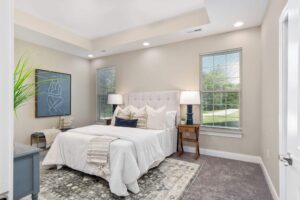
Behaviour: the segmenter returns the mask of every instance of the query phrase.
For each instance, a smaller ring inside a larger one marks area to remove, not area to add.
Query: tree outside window
[[[207,55],[201,56],[201,108],[201,122],[202,126],[212,127],[219,128],[240,128],[240,66],[241,50],[235,50],[222,53],[211,54]]]
[[[115,93],[116,83],[116,77],[115,68],[113,67],[107,67],[105,68],[101,68],[97,70],[97,120],[101,120],[112,117],[112,105],[107,104],[108,94],[112,94]]]

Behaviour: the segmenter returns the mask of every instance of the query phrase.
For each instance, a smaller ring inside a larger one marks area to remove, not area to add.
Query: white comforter
[[[119,196],[125,196],[129,195],[127,189],[135,193],[139,192],[139,188],[137,183],[137,179],[152,167],[158,165],[166,156],[162,147],[160,130],[149,130],[133,128],[118,127],[112,126],[94,125],[75,129],[68,132],[65,132],[58,135],[43,162],[43,165],[54,165],[58,166],[62,165],[66,165],[74,169],[90,174],[99,176],[97,166],[86,162],[87,154],[87,148],[90,140],[96,136],[103,135],[121,138],[112,142],[110,146],[110,175],[101,178],[106,179],[109,183],[111,192]]]

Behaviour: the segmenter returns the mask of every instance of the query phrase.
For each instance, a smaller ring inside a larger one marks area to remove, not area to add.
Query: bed
[[[162,130],[158,130],[97,125],[90,125],[92,126],[81,127],[59,134],[56,138],[42,164],[49,167],[56,166],[59,168],[62,166],[67,166],[73,169],[89,174],[98,176],[108,181],[111,192],[119,196],[129,196],[128,190],[134,193],[139,193],[139,188],[137,180],[150,169],[157,166],[167,157],[176,152],[177,138],[177,131],[175,126],[166,128]],[[165,106],[167,111],[176,111],[179,113],[179,91],[161,91],[159,92],[148,92],[130,93],[124,96],[124,102],[125,106],[131,105],[139,108],[147,105],[156,108]],[[109,149],[110,163],[110,175],[99,174],[98,167],[86,162],[87,158],[87,147],[92,138],[99,135],[118,137],[119,139],[112,142]],[[174,124],[178,121],[179,115],[178,113],[176,118]]]

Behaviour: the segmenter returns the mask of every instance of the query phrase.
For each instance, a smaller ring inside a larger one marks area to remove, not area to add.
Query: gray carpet
[[[183,160],[196,163],[200,163],[203,165],[199,173],[194,182],[193,182],[185,193],[184,200],[272,200],[272,197],[262,171],[261,167],[257,164],[225,159],[207,156],[202,156],[196,162],[193,158],[192,154],[185,153],[180,159],[177,155],[173,155],[172,158]]]

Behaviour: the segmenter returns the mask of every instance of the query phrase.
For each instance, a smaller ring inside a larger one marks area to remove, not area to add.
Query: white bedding
[[[139,192],[139,188],[137,182],[138,178],[148,171],[152,167],[157,166],[165,157],[170,155],[175,152],[177,138],[176,129],[156,130],[120,127],[110,126],[94,125],[75,129],[58,135],[43,162],[43,165],[54,165],[58,166],[65,165],[74,169],[80,171],[90,174],[99,176],[97,166],[86,162],[88,144],[91,139],[98,135],[105,135],[119,137],[120,139],[112,142],[110,146],[110,158],[111,174],[104,177],[109,183],[111,192],[119,196],[127,196],[129,190],[135,193]]]

